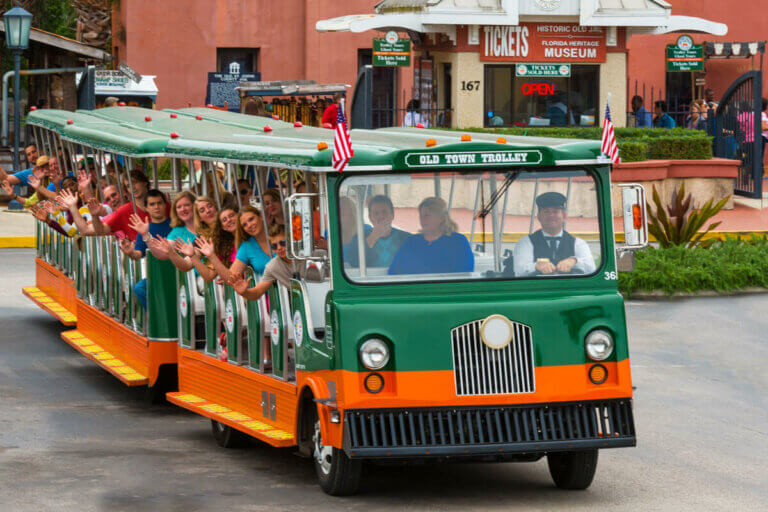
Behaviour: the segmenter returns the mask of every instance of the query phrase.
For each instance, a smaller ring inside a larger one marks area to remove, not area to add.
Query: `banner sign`
[[[459,167],[527,165],[536,165],[542,162],[543,156],[540,150],[511,150],[507,151],[478,151],[456,152],[434,152],[410,153],[405,156],[404,165],[410,168]]]
[[[667,45],[666,50],[666,71],[671,72],[700,71],[704,71],[703,45],[695,45],[690,37],[684,35],[679,38],[677,44],[673,45]]]
[[[606,33],[604,27],[586,27],[571,23],[523,23],[518,26],[484,26],[481,35],[481,60],[489,61],[536,62],[573,62],[582,63],[587,62],[598,63],[606,61]]]
[[[557,64],[535,63],[531,63],[529,64],[519,64],[515,66],[515,72],[517,77],[570,77],[571,73],[571,64]]]
[[[373,66],[392,66],[403,67],[410,66],[411,60],[411,43],[410,39],[400,39],[395,32],[389,32],[386,38],[377,38],[373,39],[372,62]]]

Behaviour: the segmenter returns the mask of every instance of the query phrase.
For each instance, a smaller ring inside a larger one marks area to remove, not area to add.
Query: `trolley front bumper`
[[[348,410],[344,411],[344,450],[350,458],[404,458],[510,456],[551,452],[636,446],[636,441],[631,398],[621,399],[508,406],[415,408]]]

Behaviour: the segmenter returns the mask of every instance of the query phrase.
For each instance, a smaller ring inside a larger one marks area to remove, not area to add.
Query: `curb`
[[[0,236],[0,248],[36,248],[36,236]]]
[[[748,287],[742,289],[720,292],[713,290],[702,290],[694,292],[674,292],[671,296],[661,290],[657,290],[650,292],[643,292],[633,293],[624,297],[625,300],[638,300],[657,301],[672,300],[690,298],[716,297],[739,296],[745,295],[764,294],[768,293],[768,288],[756,287]]]

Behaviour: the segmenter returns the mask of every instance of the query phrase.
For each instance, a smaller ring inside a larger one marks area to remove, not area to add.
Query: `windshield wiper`
[[[493,208],[509,187],[517,178],[522,171],[507,171],[505,174],[505,182],[492,194],[487,203],[483,206],[478,214],[478,217],[483,219],[491,212]]]

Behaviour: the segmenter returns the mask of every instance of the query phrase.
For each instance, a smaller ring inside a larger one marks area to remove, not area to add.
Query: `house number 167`
[[[461,90],[466,91],[472,91],[479,90],[480,83],[479,79],[474,81],[461,81]]]

